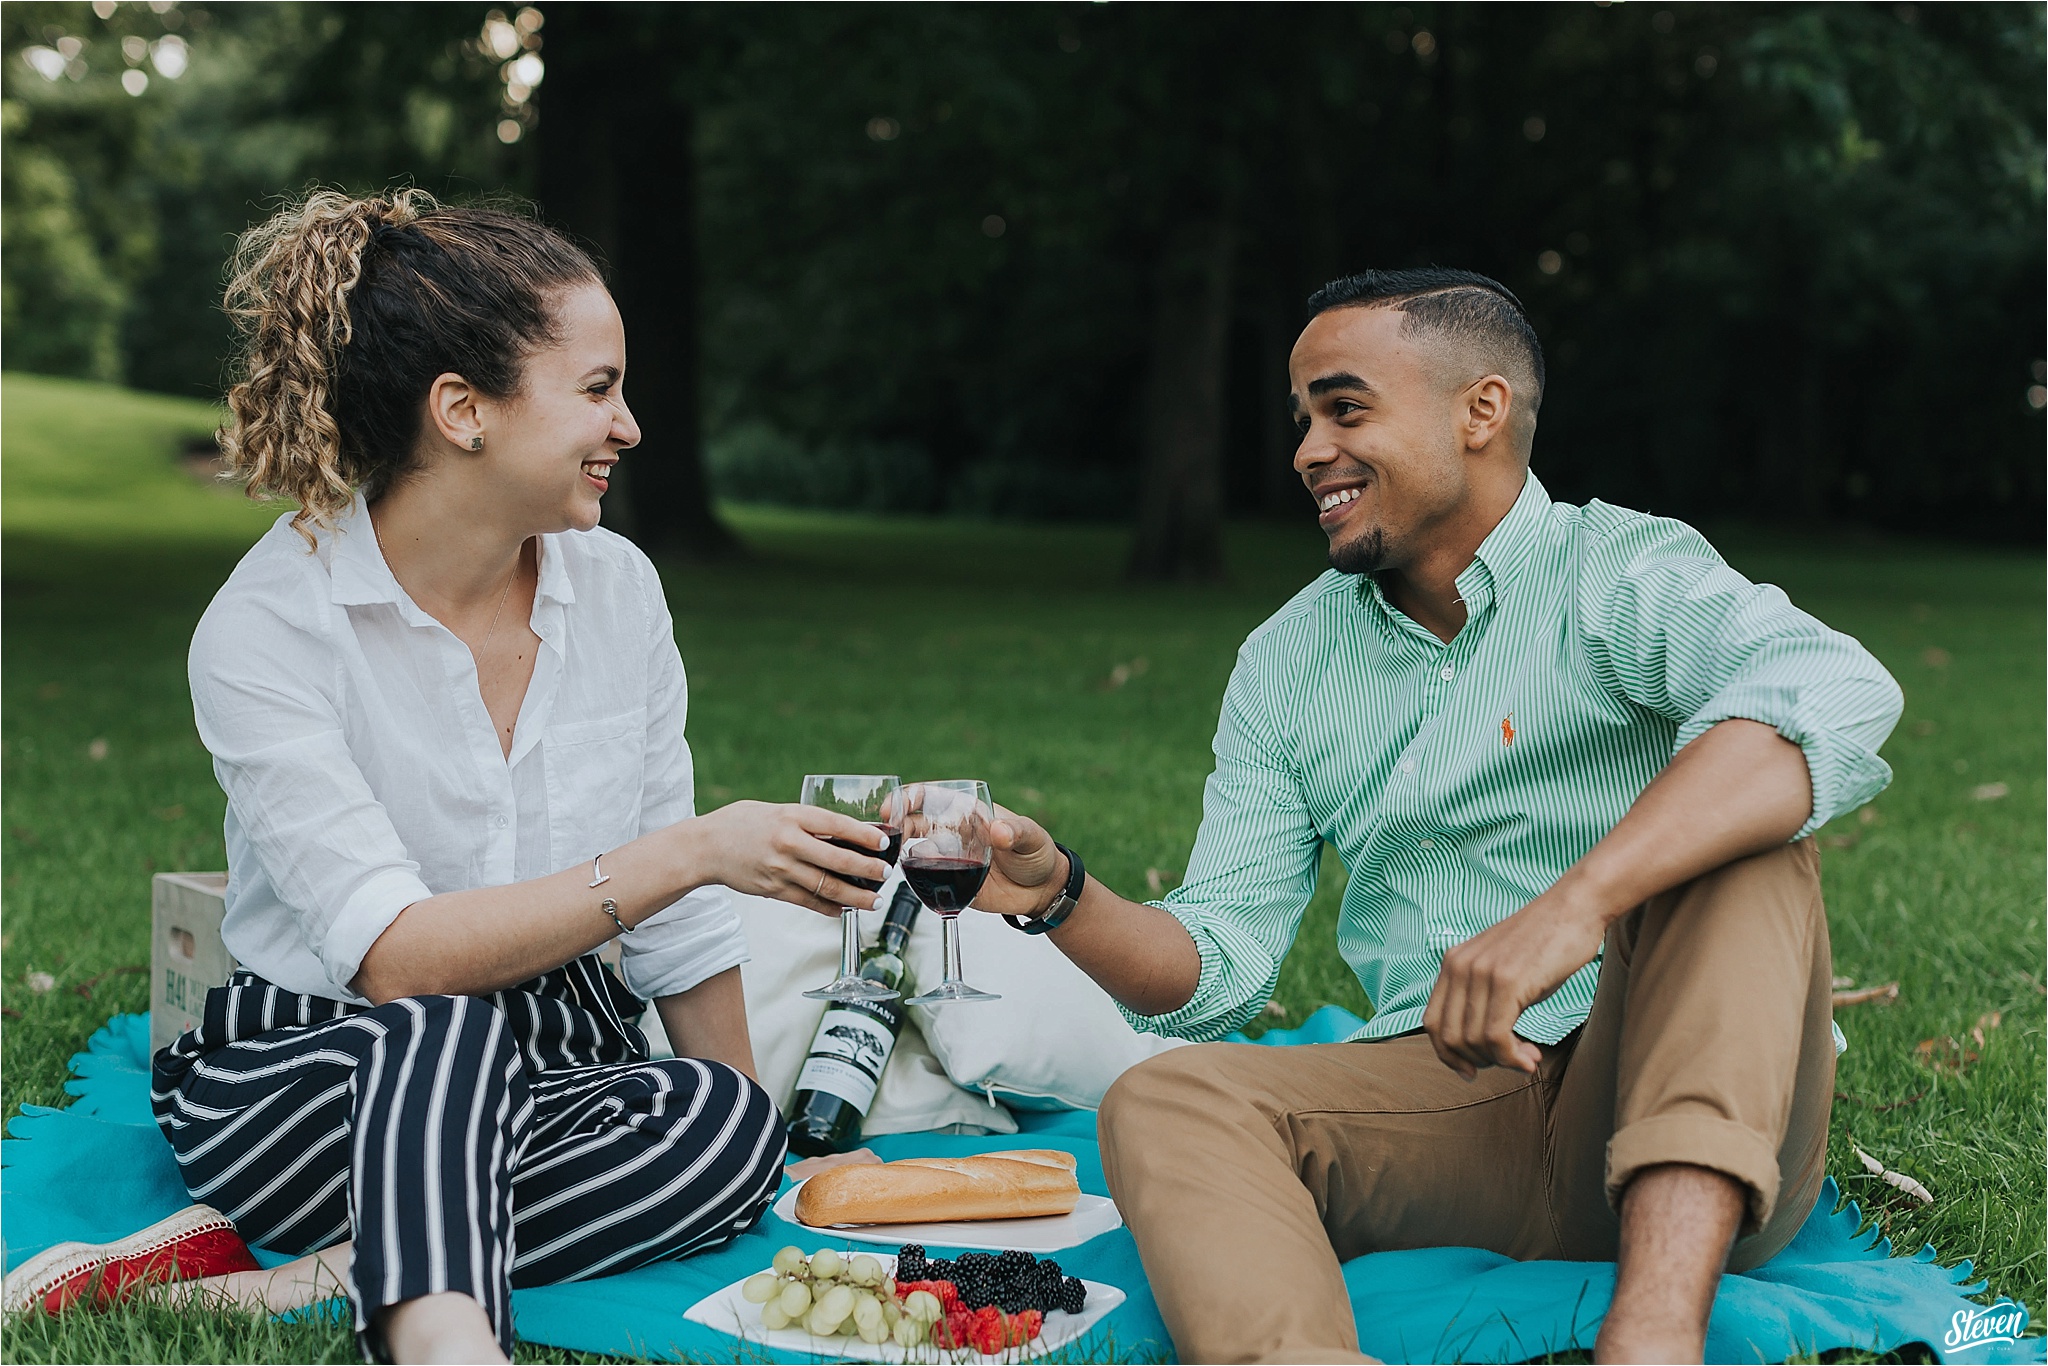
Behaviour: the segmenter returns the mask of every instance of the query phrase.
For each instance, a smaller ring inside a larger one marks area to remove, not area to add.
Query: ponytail
[[[364,200],[327,190],[313,192],[242,235],[230,264],[224,307],[239,335],[226,424],[218,435],[228,472],[245,480],[250,497],[291,499],[300,504],[291,524],[312,544],[308,523],[329,526],[350,507],[359,488],[373,498],[415,468],[426,397],[435,377],[454,371],[490,397],[507,398],[518,392],[524,356],[556,340],[551,295],[564,287],[601,280],[592,259],[565,238],[533,219],[500,210],[442,206],[424,191],[408,188]]]

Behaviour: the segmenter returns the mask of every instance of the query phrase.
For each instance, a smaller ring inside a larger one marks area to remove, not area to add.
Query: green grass
[[[1196,829],[1218,698],[1242,636],[1322,566],[1314,529],[1234,528],[1227,586],[1135,589],[1115,582],[1124,536],[1114,529],[1016,527],[730,509],[752,557],[728,568],[669,567],[667,587],[692,685],[691,730],[702,800],[792,799],[804,771],[971,772],[1087,852],[1091,869],[1128,894],[1178,877]],[[2040,556],[1905,543],[1730,534],[1719,538],[1733,562],[1872,647],[1905,686],[1907,715],[1885,751],[1898,776],[1866,821],[1852,817],[1826,830],[1825,875],[1838,971],[1866,984],[1900,981],[1900,1000],[1841,1011],[1852,1048],[1842,1062],[1830,1169],[1906,1252],[1930,1240],[2042,1315],[2044,1274],[2043,600]],[[111,1011],[145,1009],[147,945],[149,873],[222,867],[222,799],[192,727],[182,668],[193,622],[242,550],[275,514],[185,474],[174,452],[215,420],[203,406],[67,382],[9,375],[0,394],[0,493],[5,499],[0,746],[4,924],[0,926],[0,1104],[61,1104],[66,1060]],[[353,1360],[346,1334],[323,1326],[252,1325],[227,1315],[171,1320],[145,1306],[106,1319],[7,1327],[3,1355],[18,1360]],[[1324,1002],[1368,1008],[1332,943],[1343,870],[1331,859],[1268,1020],[1294,1024]],[[1937,1200],[1923,1209],[1860,1172],[1849,1140],[1929,1185]],[[1916,1062],[1915,1044],[1947,1035],[1983,1056],[1955,1075]],[[1994,1009],[2004,1017],[1980,1050],[1968,1030]],[[55,989],[32,991],[30,973],[50,973]],[[1980,801],[1972,792],[1995,782],[2008,794]]]

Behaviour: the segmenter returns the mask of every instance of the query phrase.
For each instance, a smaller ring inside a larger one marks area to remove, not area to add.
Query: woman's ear
[[[462,376],[451,372],[442,374],[433,381],[427,397],[428,418],[433,429],[443,441],[463,451],[481,450],[486,435],[482,398]]]

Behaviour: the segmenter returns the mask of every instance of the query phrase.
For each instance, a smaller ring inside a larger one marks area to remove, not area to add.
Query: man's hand
[[[1043,827],[998,805],[995,809],[998,818],[988,827],[993,856],[989,876],[974,901],[974,908],[992,913],[1028,916],[1038,915],[1051,903],[1068,874],[1067,862]]]
[[[1554,887],[1516,913],[1447,952],[1422,1021],[1440,1060],[1470,1081],[1482,1067],[1503,1066],[1534,1074],[1543,1057],[1537,1046],[1512,1032],[1522,1011],[1551,994],[1598,953],[1608,920]]]

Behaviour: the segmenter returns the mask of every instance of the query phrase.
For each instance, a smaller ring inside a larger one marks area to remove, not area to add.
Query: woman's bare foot
[[[352,1244],[344,1242],[277,1267],[171,1283],[162,1292],[170,1297],[229,1304],[253,1313],[275,1314],[289,1312],[347,1293],[346,1279]]]

